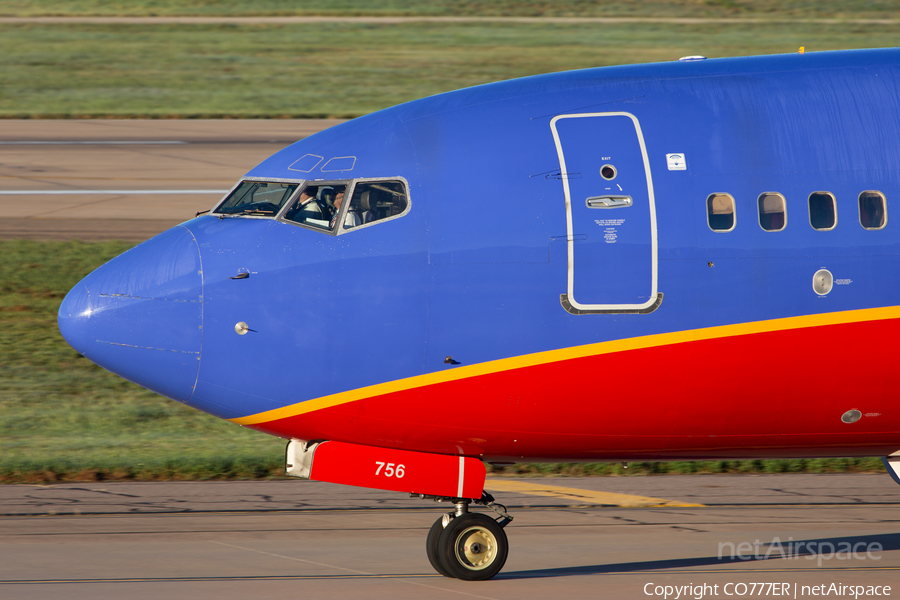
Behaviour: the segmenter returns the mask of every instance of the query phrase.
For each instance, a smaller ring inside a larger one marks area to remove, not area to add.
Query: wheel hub
[[[496,556],[496,541],[490,532],[480,527],[472,527],[463,531],[458,538],[457,547],[459,549],[458,556],[461,562],[469,569],[478,570],[483,569],[490,565]]]

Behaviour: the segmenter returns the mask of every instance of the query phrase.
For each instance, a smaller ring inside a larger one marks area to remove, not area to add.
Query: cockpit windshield
[[[252,218],[272,218],[337,235],[378,222],[388,221],[405,215],[410,207],[407,182],[401,178],[371,178],[373,179],[321,180],[308,181],[287,179],[279,180],[242,180],[212,212],[221,218],[225,215]]]
[[[283,218],[288,221],[337,233],[399,216],[406,212],[409,205],[406,184],[400,180],[350,180],[327,182],[312,182],[303,189],[297,198],[285,212]]]
[[[232,192],[214,211],[215,214],[242,215],[274,218],[283,206],[293,195],[300,183],[287,183],[256,181],[243,181]]]
[[[333,226],[336,215],[340,212],[346,190],[346,184],[328,184],[324,185],[309,185],[301,192],[299,197],[286,212],[284,218],[291,221],[322,229],[330,230]]]

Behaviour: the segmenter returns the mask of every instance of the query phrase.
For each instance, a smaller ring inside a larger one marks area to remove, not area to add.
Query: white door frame
[[[658,260],[657,223],[655,207],[655,199],[650,167],[646,147],[639,122],[635,115],[625,112],[602,112],[598,113],[583,113],[558,115],[551,120],[550,124],[559,160],[564,190],[566,210],[568,262],[567,293],[563,299],[563,307],[576,314],[597,313],[629,313],[636,312],[643,313],[652,312],[660,304],[662,295],[658,293]],[[556,124],[563,119],[602,117],[607,116],[622,116],[630,118],[634,125],[642,156],[646,179],[649,202],[651,253],[651,292],[648,300],[641,304],[581,304],[574,299],[574,236],[572,214],[572,208],[567,169],[563,150]],[[567,304],[574,310],[570,310]]]

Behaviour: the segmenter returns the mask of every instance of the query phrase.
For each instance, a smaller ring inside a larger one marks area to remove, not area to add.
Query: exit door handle
[[[590,197],[586,199],[586,205],[590,208],[603,208],[603,209],[628,207],[632,205],[633,201],[631,196],[618,196],[606,195],[604,196],[600,196]]]

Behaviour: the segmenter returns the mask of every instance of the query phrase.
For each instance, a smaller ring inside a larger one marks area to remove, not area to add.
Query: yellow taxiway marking
[[[511,481],[495,479],[488,479],[485,483],[485,489],[496,491],[515,492],[530,495],[550,497],[576,501],[593,504],[626,507],[701,507],[705,505],[651,497],[615,493],[541,484],[524,481]]]

